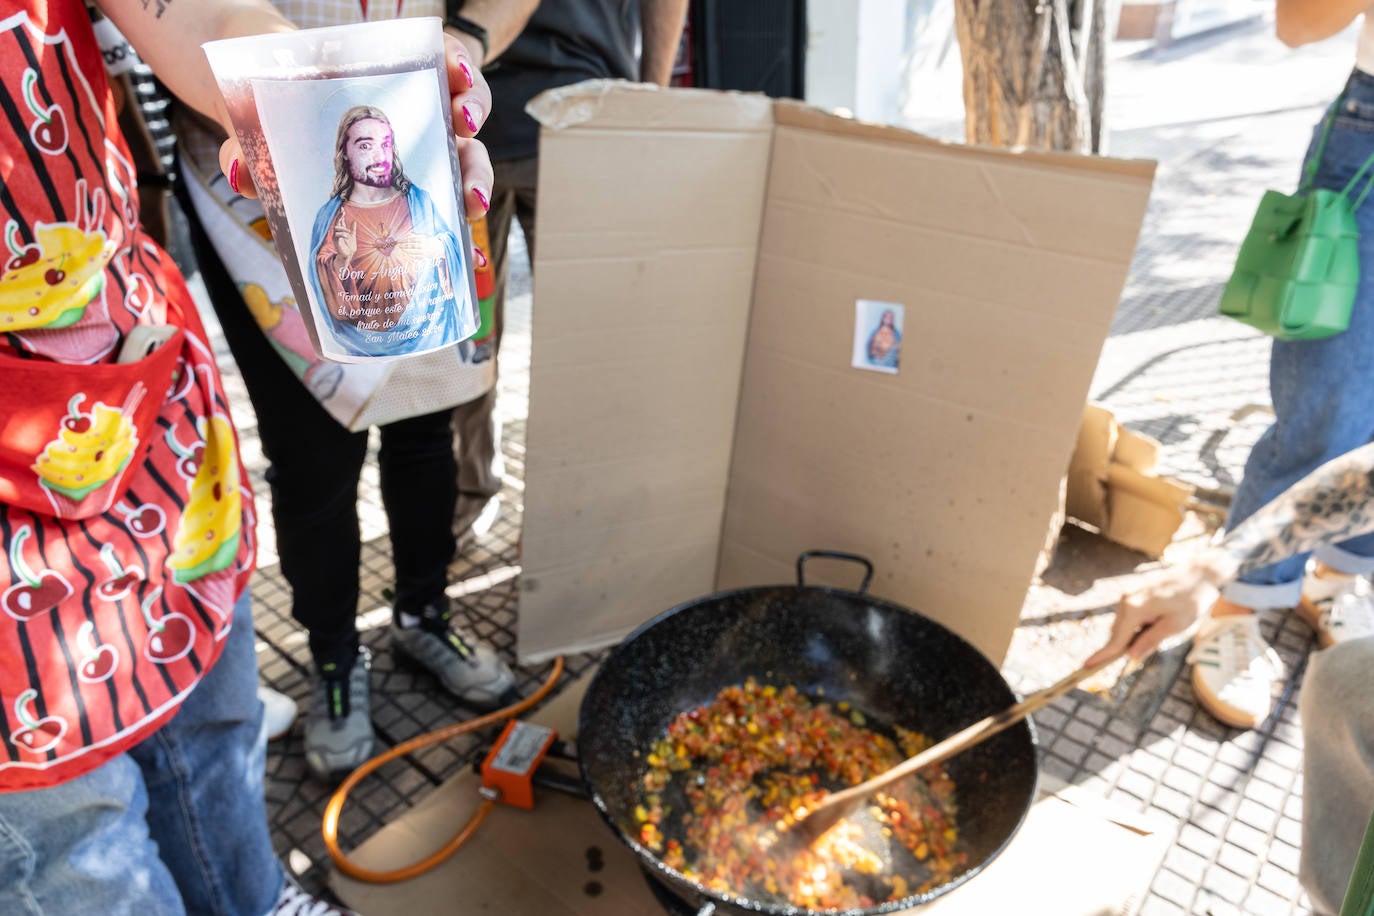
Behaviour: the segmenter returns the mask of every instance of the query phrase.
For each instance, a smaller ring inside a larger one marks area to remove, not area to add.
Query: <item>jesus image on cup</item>
[[[464,263],[461,236],[451,229],[428,193],[405,176],[389,118],[377,107],[361,105],[348,109],[340,118],[334,150],[334,180],[330,198],[318,211],[312,230],[310,279],[314,293],[332,320],[330,326],[340,346],[350,355],[373,356],[415,352],[458,337],[458,296],[462,296]]]

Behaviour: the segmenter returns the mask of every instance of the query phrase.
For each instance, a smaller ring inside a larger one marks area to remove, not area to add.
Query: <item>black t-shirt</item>
[[[545,0],[536,9],[520,35],[484,74],[493,92],[493,109],[479,136],[485,142],[494,161],[532,156],[537,152],[538,124],[523,110],[528,100],[548,89],[596,78],[639,79],[636,52],[640,28],[638,0]]]

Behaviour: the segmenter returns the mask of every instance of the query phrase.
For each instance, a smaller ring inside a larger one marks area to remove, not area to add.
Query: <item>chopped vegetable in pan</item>
[[[867,829],[854,818],[842,822],[805,850],[777,843],[778,829],[800,807],[812,805],[830,791],[859,783],[929,746],[921,734],[896,727],[897,742],[867,726],[863,714],[844,703],[814,702],[792,686],[759,685],[752,677],[744,685],[725,687],[713,702],[678,715],[647,755],[635,816],[638,839],[670,866],[713,890],[818,909],[862,907],[900,899],[945,883],[967,869],[968,853],[958,849],[954,784],[942,766],[931,767],[880,792],[862,817],[871,818]],[[919,864],[919,868],[890,867],[887,843],[901,844]]]

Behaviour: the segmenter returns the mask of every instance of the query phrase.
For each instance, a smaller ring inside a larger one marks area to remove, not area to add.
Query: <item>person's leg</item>
[[[1318,914],[1334,914],[1339,910],[1365,830],[1374,809],[1374,702],[1374,639],[1349,641],[1313,654],[1307,668],[1299,702],[1304,748],[1302,842],[1299,877]]]
[[[390,646],[401,656],[425,668],[438,677],[443,686],[468,705],[485,711],[516,700],[513,674],[491,647],[482,644],[453,626],[451,602],[445,593],[448,566],[456,552],[452,521],[457,492],[449,410],[381,426],[380,474],[382,495],[387,512],[397,581]]]
[[[510,270],[508,238],[514,219],[519,218],[527,239],[531,267],[533,263],[534,203],[536,195],[537,157],[494,162],[495,179],[490,209],[487,214],[489,252],[494,274],[494,312],[496,324],[496,341],[499,363],[499,346],[504,327],[504,307]],[[453,421],[460,499],[476,508],[500,491],[504,471],[500,423],[495,411],[498,385],[482,396],[453,409]]]
[[[182,916],[185,912],[176,884],[147,826],[148,797],[138,765],[127,755],[120,755],[91,773],[51,788],[0,795],[0,912],[17,916],[64,916],[97,912],[103,916]]]
[[[146,815],[151,835],[176,882],[188,912],[210,916],[260,916],[272,909],[282,890],[284,874],[274,852],[268,826],[263,791],[265,748],[261,731],[262,707],[257,697],[258,681],[250,598],[246,591],[235,607],[233,623],[219,659],[183,703],[174,719],[128,753],[142,772],[149,802]]]
[[[361,544],[357,507],[357,487],[367,450],[367,433],[350,433],[328,414],[272,347],[243,300],[183,195],[194,253],[212,303],[254,407],[261,445],[270,465],[267,472],[281,570],[292,590],[292,616],[306,631],[319,676],[313,685],[305,730],[306,758],[318,777],[329,779],[336,773],[349,771],[369,756],[373,745],[366,652],[360,648],[356,624]]]
[[[1374,270],[1362,270],[1349,328],[1334,337],[1316,341],[1274,341],[1270,365],[1270,388],[1276,419],[1252,449],[1226,525],[1233,528],[1317,466],[1374,439],[1374,400],[1367,393],[1374,376]],[[1239,727],[1254,727],[1268,716],[1282,667],[1261,634],[1253,613],[1256,608],[1295,606],[1301,601],[1308,555],[1302,554],[1248,573],[1224,588],[1194,646],[1192,682],[1200,704],[1223,722]],[[1374,151],[1374,78],[1356,76],[1347,88],[1317,168],[1316,186],[1341,189]],[[1374,572],[1374,537],[1365,536],[1322,551],[1321,558],[1343,573]],[[1358,210],[1361,264],[1374,266],[1374,200]],[[1314,582],[1311,587],[1331,603],[1338,588]],[[1319,123],[1306,160],[1318,156]]]
[[[1274,341],[1270,366],[1270,388],[1276,419],[1252,449],[1226,525],[1231,529],[1320,464],[1374,440],[1374,399],[1369,396],[1370,383],[1374,380],[1374,270],[1362,270],[1348,330],[1318,341]],[[1342,189],[1374,151],[1374,78],[1357,74],[1346,89],[1317,170],[1317,187]],[[1301,555],[1248,573],[1223,591],[1226,599],[1249,608],[1291,606],[1298,601],[1307,555]],[[1343,573],[1374,572],[1374,535],[1366,535],[1320,551],[1320,558]],[[1367,201],[1355,212],[1360,231],[1360,258],[1362,266],[1374,266],[1374,200]],[[1316,154],[1317,125],[1308,160]]]
[[[419,615],[420,609],[441,599],[447,584],[447,570],[456,552],[452,521],[457,488],[448,410],[392,422],[380,427],[381,443],[378,457],[381,493],[388,519],[396,581],[394,606],[397,611]]]

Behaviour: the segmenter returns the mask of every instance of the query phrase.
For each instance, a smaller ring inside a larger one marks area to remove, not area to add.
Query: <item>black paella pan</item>
[[[714,594],[673,608],[642,626],[613,649],[592,680],[580,708],[578,751],[583,779],[596,806],[617,837],[636,853],[648,874],[702,914],[762,913],[792,916],[814,912],[769,899],[709,889],[672,868],[637,840],[638,828],[634,815],[645,753],[677,714],[712,701],[721,689],[753,678],[765,683],[794,685],[809,696],[848,703],[876,724],[901,725],[937,740],[1019,701],[994,664],[964,639],[917,612],[866,594],[873,566],[861,556],[814,550],[797,559],[798,585],[748,588]],[[968,868],[943,883],[895,901],[845,912],[858,916],[893,912],[931,901],[973,877],[1000,853],[1020,826],[1035,796],[1039,754],[1029,719],[948,761],[946,767],[957,788],[959,847],[968,854]],[[805,585],[804,565],[815,556],[862,563],[866,573],[858,591]],[[918,862],[910,858],[890,864],[915,889],[924,882]]]

